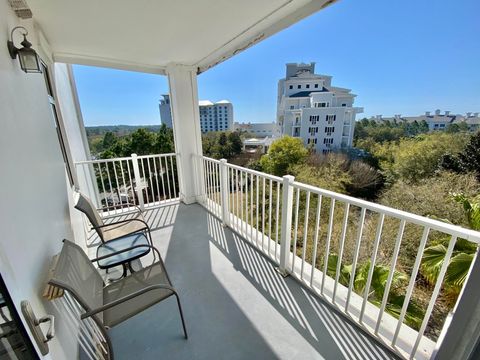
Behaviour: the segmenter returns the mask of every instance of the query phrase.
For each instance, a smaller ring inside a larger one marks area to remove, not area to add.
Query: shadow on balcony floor
[[[220,222],[198,205],[173,205],[169,211],[174,215],[173,225],[162,227],[153,232],[154,242],[162,254],[173,283],[181,297],[190,338],[185,341],[182,335],[181,325],[175,301],[171,298],[153,307],[111,330],[116,359],[299,359],[393,359],[397,358],[291,278],[282,278],[275,270],[273,264],[237,235],[222,227]]]

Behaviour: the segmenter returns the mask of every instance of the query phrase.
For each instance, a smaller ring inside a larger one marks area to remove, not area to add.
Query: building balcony
[[[234,359],[335,359],[349,358],[368,359],[373,353],[376,359],[396,359],[394,355],[369,335],[358,328],[292,277],[283,278],[276,270],[277,265],[251,243],[223,225],[221,220],[200,205],[184,205],[177,202],[146,210],[146,218],[151,226],[154,244],[163,256],[172,281],[181,296],[189,337],[188,341],[183,338],[175,301],[171,299],[149,309],[111,330],[115,359],[158,359],[159,353],[172,360],[229,358]],[[93,236],[89,245],[93,257],[96,240]],[[142,261],[148,265],[150,261],[147,255]],[[113,278],[117,273],[110,273]]]
[[[195,180],[202,190],[196,205],[179,204],[178,184],[182,177],[176,166],[178,154],[164,154],[129,158],[78,162],[77,169],[86,186],[83,190],[101,204],[114,202],[116,210],[105,212],[106,218],[129,217],[130,207],[123,204],[124,197],[146,209],[146,216],[154,232],[154,242],[166,260],[166,265],[183,299],[186,316],[192,339],[185,342],[175,329],[175,312],[165,305],[152,308],[113,331],[120,358],[128,359],[131,354],[144,354],[143,358],[154,358],[161,349],[168,349],[171,359],[210,358],[222,351],[238,358],[350,358],[354,353],[356,358],[403,358],[430,359],[436,350],[436,339],[425,335],[442,285],[446,269],[442,268],[418,328],[408,326],[409,307],[417,288],[417,280],[423,252],[432,233],[450,237],[450,245],[460,238],[479,243],[480,233],[365,201],[296,182],[289,175],[281,178],[205,157],[192,159],[192,166],[199,176]],[[389,298],[394,286],[394,277],[403,237],[413,231],[419,236],[418,252],[411,268],[404,270],[408,279],[404,285],[405,300],[396,312],[392,312]],[[374,269],[383,264],[388,268],[383,297],[378,301],[373,296],[377,280]],[[360,271],[360,258],[367,259],[376,266],[366,272],[364,289],[358,290],[354,271]],[[349,280],[342,279],[343,265],[355,269]],[[389,263],[379,259],[386,250],[383,244],[390,248]],[[89,237],[88,246],[92,251],[98,243],[95,237]],[[132,325],[140,338],[131,339]],[[127,175],[130,169],[136,169],[132,178]],[[446,257],[452,255],[452,244]],[[332,266],[331,257],[338,259]],[[349,245],[353,252],[347,255]]]

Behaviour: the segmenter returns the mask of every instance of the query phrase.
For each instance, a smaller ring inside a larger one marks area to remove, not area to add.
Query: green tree
[[[169,128],[164,124],[162,124],[157,135],[157,137],[155,143],[155,147],[156,153],[171,153],[175,151],[174,148],[174,141],[173,130]]]
[[[114,133],[110,132],[106,132],[103,139],[103,144],[102,144],[104,149],[107,149],[114,145],[117,140],[117,139]]]
[[[286,175],[290,166],[294,166],[304,162],[309,154],[306,148],[305,148],[301,139],[288,136],[285,136],[273,142],[269,149],[267,154],[263,155],[260,161],[263,171],[279,176]]]

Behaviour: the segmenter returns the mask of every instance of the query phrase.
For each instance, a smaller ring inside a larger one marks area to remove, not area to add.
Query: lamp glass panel
[[[38,59],[38,57],[35,51],[34,50],[26,49],[22,49],[18,52],[20,63],[22,70],[28,73],[39,72],[41,72],[40,63]]]

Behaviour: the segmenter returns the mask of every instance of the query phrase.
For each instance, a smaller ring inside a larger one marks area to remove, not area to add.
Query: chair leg
[[[177,293],[174,293],[174,294],[176,297],[179,310],[181,318],[184,334],[185,339],[188,339],[188,336],[186,327],[185,323],[182,309],[179,297]]]

